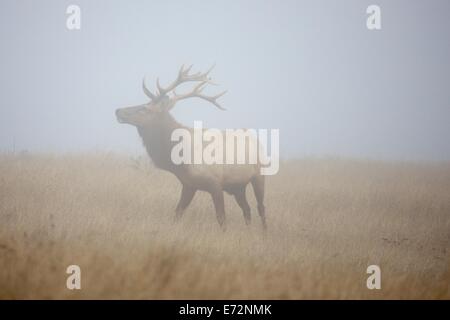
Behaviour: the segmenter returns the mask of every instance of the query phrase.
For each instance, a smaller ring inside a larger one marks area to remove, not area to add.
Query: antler
[[[175,89],[179,85],[186,82],[195,81],[210,82],[211,78],[208,78],[208,75],[214,67],[215,65],[211,66],[209,70],[204,73],[199,72],[190,75],[189,73],[193,65],[190,65],[186,70],[183,65],[182,65],[179,71],[177,79],[168,86],[164,88],[159,84],[159,77],[157,80],[157,86],[160,96],[164,95]]]
[[[184,69],[184,65],[182,65],[179,71],[177,79],[171,84],[168,87],[164,88],[160,85],[159,78],[157,78],[157,84],[158,94],[153,94],[146,86],[145,81],[145,77],[143,78],[142,85],[144,93],[152,100],[158,99],[160,97],[165,95],[176,88],[179,85],[185,82],[194,81],[210,81],[208,75],[215,66],[214,64],[208,71],[204,73],[198,72],[195,74],[190,75],[189,72],[193,65],[191,65],[186,69]]]
[[[214,96],[207,96],[201,93],[207,84],[214,84],[208,76],[211,71],[215,65],[211,66],[205,73],[198,72],[194,74],[189,74],[190,71],[193,65],[191,65],[185,69],[183,64],[179,71],[177,78],[168,86],[164,88],[160,85],[158,77],[156,84],[157,84],[158,94],[153,94],[145,85],[145,77],[142,82],[143,92],[152,100],[157,100],[171,92],[174,94],[170,99],[170,109],[180,100],[185,99],[192,97],[197,97],[205,100],[210,102],[218,108],[222,110],[226,110],[216,100],[227,92],[227,91],[222,92]],[[190,92],[185,94],[179,95],[176,94],[175,89],[181,84],[187,82],[195,82],[200,80],[200,83],[194,87],[194,89]]]
[[[221,110],[227,110],[221,106],[217,101],[218,98],[222,96],[227,92],[226,90],[214,96],[207,96],[203,94],[202,93],[203,90],[206,85],[206,84],[211,83],[207,80],[203,81],[194,87],[194,89],[190,92],[185,94],[179,95],[176,94],[174,89],[173,92],[173,96],[171,99],[171,107],[172,107],[180,100],[189,98],[193,97],[197,97],[205,100],[211,103]]]
[[[158,97],[150,91],[146,86],[145,81],[145,76],[142,81],[142,85],[144,93],[152,100],[154,100]]]

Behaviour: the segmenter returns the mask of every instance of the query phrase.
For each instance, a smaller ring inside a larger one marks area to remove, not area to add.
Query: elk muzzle
[[[125,114],[124,109],[120,108],[118,110],[117,108],[115,112],[117,120],[120,123],[126,123],[125,117],[126,118]]]

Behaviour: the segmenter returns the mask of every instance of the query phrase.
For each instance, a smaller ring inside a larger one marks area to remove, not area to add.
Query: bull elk
[[[262,222],[263,229],[266,230],[266,225],[264,199],[264,177],[260,172],[261,163],[240,165],[232,164],[174,164],[171,158],[171,151],[175,143],[171,138],[172,132],[176,129],[183,128],[193,133],[194,129],[183,126],[172,117],[170,110],[181,100],[195,97],[208,101],[220,110],[225,110],[217,101],[226,91],[213,96],[204,95],[203,90],[207,84],[212,84],[210,74],[212,67],[206,72],[190,74],[191,67],[181,67],[177,77],[169,86],[163,87],[157,78],[157,94],[152,93],[146,86],[144,77],[142,84],[143,90],[151,102],[141,105],[116,109],[116,115],[119,123],[125,123],[135,126],[149,155],[156,167],[173,173],[182,184],[181,197],[176,208],[175,221],[179,219],[191,202],[197,190],[209,192],[213,201],[218,222],[224,231],[226,227],[224,204],[224,191],[233,196],[242,210],[246,225],[249,225],[251,220],[250,207],[246,198],[246,186],[251,183],[255,194],[258,212]],[[175,91],[179,85],[192,81],[196,85],[190,92],[178,95]]]

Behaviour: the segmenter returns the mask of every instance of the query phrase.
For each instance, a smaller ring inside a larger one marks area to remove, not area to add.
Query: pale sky
[[[136,129],[116,123],[114,109],[148,102],[141,88],[142,77],[146,75],[148,86],[153,88],[158,75],[164,84],[174,79],[181,64],[193,63],[197,71],[216,63],[212,76],[221,86],[212,88],[210,92],[229,90],[221,101],[228,110],[223,112],[203,101],[195,100],[179,103],[173,112],[176,120],[192,127],[194,120],[202,120],[208,128],[280,128],[281,157],[334,156],[397,160],[450,160],[450,1],[418,1],[299,1],[105,1],[23,1],[1,0],[0,5],[0,152],[27,150],[35,152],[110,151],[143,152]],[[366,26],[366,7],[374,3],[381,7],[382,30],[369,31]],[[81,30],[69,31],[66,27],[66,9],[71,3],[81,7]]]

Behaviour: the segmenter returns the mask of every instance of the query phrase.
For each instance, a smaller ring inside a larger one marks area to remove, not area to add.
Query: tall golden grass
[[[320,299],[382,299],[399,298],[449,299],[450,295],[449,249],[450,245],[450,165],[398,163],[333,159],[307,159],[282,162],[279,174],[267,178],[266,203],[269,229],[267,236],[263,237],[253,195],[248,189],[253,219],[251,227],[246,227],[240,210],[231,197],[226,197],[228,231],[221,232],[216,221],[212,203],[207,194],[198,194],[180,222],[175,226],[172,221],[181,186],[172,175],[153,168],[146,159],[134,159],[112,154],[62,155],[0,155],[0,298],[25,299],[41,298],[48,299],[110,298],[145,299]],[[366,286],[366,268],[371,264],[380,265],[382,274],[382,290],[368,290]],[[72,264],[81,266],[81,290],[67,290],[66,285],[66,267]]]

